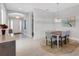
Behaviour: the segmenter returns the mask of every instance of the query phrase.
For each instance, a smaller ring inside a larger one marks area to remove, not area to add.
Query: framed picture
[[[75,16],[72,16],[68,17],[63,20],[62,21],[62,25],[66,27],[74,27],[76,22],[76,17]]]

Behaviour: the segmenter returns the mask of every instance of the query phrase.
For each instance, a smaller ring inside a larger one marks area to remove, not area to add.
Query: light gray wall
[[[79,40],[78,37],[79,39],[79,31],[78,33],[79,29],[79,5],[73,7],[60,11],[60,15],[63,17],[75,16],[76,18],[76,26],[74,27],[70,27],[72,28],[67,27],[67,28],[71,30],[71,38],[77,40]],[[64,28],[65,28],[65,27],[61,27]]]
[[[28,37],[32,37],[32,13],[30,11],[26,17],[26,27],[27,33],[26,33]]]
[[[7,10],[6,7],[4,3],[0,3],[0,24],[7,24],[7,20],[8,18],[7,18]],[[8,29],[6,29],[6,35],[8,34]],[[0,31],[0,35],[1,35],[1,31]],[[3,11],[3,14],[2,14],[2,11]],[[2,20],[3,20],[3,23],[2,23]],[[1,30],[1,29],[0,29]]]
[[[69,8],[65,9],[66,10],[61,10],[59,14],[63,17],[74,16],[79,16],[79,5]]]
[[[1,23],[1,3],[0,5],[0,25]]]
[[[55,23],[54,20],[54,14],[52,13],[53,14],[45,12],[39,10],[35,10],[34,15],[34,29],[35,39],[40,39],[45,37],[45,33],[46,31],[59,30],[70,30],[71,32],[70,38],[77,40],[79,40],[78,37],[79,39],[79,31],[78,33],[79,29],[79,6],[74,7],[70,8],[69,8],[65,10],[60,11],[60,14],[62,18],[71,16],[75,16],[76,18],[76,26],[74,27],[63,27],[61,23]]]
[[[7,21],[7,14],[6,16],[7,12],[5,5],[2,3],[0,3],[0,23],[2,24],[7,24],[6,19]],[[3,10],[3,15],[2,13]],[[3,19],[3,23],[2,22]]]
[[[51,13],[42,11],[43,10],[34,10],[34,38],[37,39],[44,38],[45,36],[45,32],[48,31],[54,30],[54,26],[52,25],[54,25],[53,20],[53,16],[55,16]]]

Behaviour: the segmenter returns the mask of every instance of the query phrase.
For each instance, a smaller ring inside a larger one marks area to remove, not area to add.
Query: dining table
[[[49,34],[45,36],[47,37],[48,35],[52,37],[50,37],[51,45],[51,49],[53,45],[53,39],[51,38],[55,37],[56,39],[56,44],[58,49],[60,46],[60,41],[59,43],[60,37],[62,40],[62,35],[64,34],[61,34],[65,32],[66,34],[66,31],[52,31],[47,33],[49,33]],[[61,41],[61,45],[62,47],[62,43]],[[66,38],[66,35],[65,36]],[[46,38],[46,39],[47,39],[48,38]],[[65,42],[66,44],[66,41]],[[46,43],[47,45],[47,42]]]
[[[62,34],[63,31],[53,31],[49,33],[53,35],[51,36],[56,36],[57,44],[57,48],[59,48],[59,38]],[[52,40],[51,38],[51,42],[52,43],[53,38]],[[52,48],[52,44],[51,44],[51,48]]]

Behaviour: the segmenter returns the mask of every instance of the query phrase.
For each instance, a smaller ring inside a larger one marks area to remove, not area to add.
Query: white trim
[[[13,20],[11,20],[11,29],[13,29]]]
[[[4,24],[4,18],[3,13],[4,13],[2,8],[1,10],[1,24]]]
[[[70,37],[70,39],[79,41],[79,38],[74,37]]]

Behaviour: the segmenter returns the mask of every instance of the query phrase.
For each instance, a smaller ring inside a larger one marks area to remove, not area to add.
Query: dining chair
[[[61,46],[63,46],[63,41],[65,45],[66,43],[66,35],[65,31],[62,31],[60,35],[59,36],[59,46],[63,47]],[[53,41],[54,46],[55,45],[57,45],[57,36],[53,36],[52,34],[52,38],[56,39]]]
[[[70,31],[63,31],[61,37],[60,36],[61,40],[61,46],[63,45],[63,41],[65,45],[66,44],[69,42]]]
[[[61,48],[62,47],[64,42],[64,44],[68,43],[66,41],[66,31],[62,31],[62,33],[60,37],[59,37],[61,41],[60,40],[61,44]]]
[[[50,41],[49,37],[50,39],[50,37],[48,32],[45,32],[46,40],[46,45],[48,45],[48,41]]]
[[[69,41],[70,31],[68,31],[70,30],[66,31],[66,40],[69,44]]]
[[[52,38],[52,34],[49,33],[51,32],[47,32],[45,33],[46,35],[46,44],[47,46],[49,42],[51,45],[51,49],[52,47],[54,44],[54,43],[56,40],[53,36]]]

